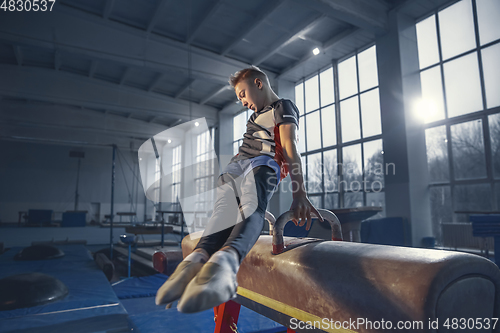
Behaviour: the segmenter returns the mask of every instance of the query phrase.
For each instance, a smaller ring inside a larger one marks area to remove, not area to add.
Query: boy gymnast
[[[257,67],[253,66],[237,72],[231,76],[229,81],[242,105],[254,111],[247,123],[247,130],[237,155],[233,157],[218,179],[214,209],[203,235],[195,248],[178,266],[174,272],[158,291],[156,297],[156,304],[170,303],[180,298],[177,307],[180,312],[191,313],[209,309],[236,297],[237,282],[236,277],[240,264],[257,240],[263,227],[266,208],[280,181],[291,173],[293,201],[290,208],[294,213],[293,222],[301,226],[307,223],[306,229],[311,228],[311,211],[323,221],[322,217],[308,199],[304,185],[301,159],[296,144],[296,135],[299,124],[299,112],[293,101],[279,98],[270,85],[267,75]]]

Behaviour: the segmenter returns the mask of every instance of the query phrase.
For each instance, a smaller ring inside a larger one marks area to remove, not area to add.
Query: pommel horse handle
[[[286,223],[293,219],[293,211],[287,211],[279,216],[272,228],[273,242],[273,254],[281,254],[284,250],[284,244],[283,233]],[[343,240],[340,221],[334,213],[330,211],[323,209],[317,209],[323,218],[325,220],[329,222],[332,230],[332,241],[341,241]],[[315,213],[311,213],[311,217],[317,217]],[[268,220],[271,224],[271,220],[269,218]],[[266,213],[266,220],[267,218],[267,211]],[[271,225],[270,226],[271,231]]]
[[[269,225],[269,235],[272,235],[273,233],[273,229],[274,225],[276,222],[276,220],[273,214],[266,210],[265,215],[265,219],[268,221]]]

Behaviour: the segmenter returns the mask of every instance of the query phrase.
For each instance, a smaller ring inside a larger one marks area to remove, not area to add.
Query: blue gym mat
[[[168,276],[163,274],[157,274],[149,276],[141,277],[135,277],[130,279],[126,279],[113,284],[113,289],[115,293],[119,299],[137,298],[155,296],[157,291],[163,284],[168,278]]]
[[[5,262],[11,262],[22,263],[26,262],[35,263],[39,262],[39,263],[52,265],[52,262],[56,263],[62,261],[66,262],[70,262],[93,261],[92,255],[84,245],[58,245],[54,247],[56,247],[63,251],[65,254],[63,257],[54,259],[37,261],[17,261],[13,259],[15,255],[25,248],[23,247],[13,247],[8,250],[0,255],[0,265]]]
[[[215,328],[214,317],[214,311],[211,309],[201,312],[192,314],[186,314],[178,312],[176,308],[178,302],[174,302],[170,309],[165,309],[165,305],[156,306],[154,297],[146,297],[142,298],[126,299],[121,301],[128,313],[131,321],[136,328],[142,333],[186,332],[213,332]],[[242,306],[240,312],[237,326],[240,333],[273,333],[286,331],[285,327]]]
[[[66,255],[57,259],[33,261],[14,261],[12,257],[23,248],[13,248],[0,256],[0,278],[18,274],[36,272],[50,275],[58,279],[66,285],[69,292],[67,296],[61,300],[44,305],[7,311],[0,311],[0,332],[78,332],[97,332],[111,330],[118,332],[128,331],[129,327],[126,310],[119,301],[103,272],[96,265],[87,249],[82,245],[56,246],[64,251]]]
[[[23,333],[34,332],[40,333],[57,332],[85,333],[96,332],[130,332],[131,327],[136,332],[146,333],[167,332],[212,332],[215,327],[213,309],[194,314],[184,314],[177,311],[175,302],[171,309],[165,309],[165,305],[156,306],[154,297],[158,289],[168,277],[162,274],[124,280],[112,287],[93,260],[88,250],[82,245],[56,246],[67,254],[62,258],[37,261],[16,261],[12,258],[23,248],[13,248],[0,256],[0,278],[23,273],[38,272],[50,275],[60,280],[68,287],[69,293],[64,299],[46,305],[0,312],[0,332],[12,333],[17,332]],[[238,328],[240,333],[273,333],[287,330],[283,326],[242,306],[238,322]]]
[[[155,299],[156,291],[168,277],[162,274],[150,275],[152,276],[128,279],[118,284],[113,287],[121,302],[125,308],[134,327],[142,333],[171,332],[213,332],[215,328],[213,309],[193,314],[186,314],[178,312],[176,308],[178,302],[174,302],[170,309],[165,309],[165,305],[155,305]],[[286,328],[281,325],[242,306],[240,312],[238,323],[238,330],[242,333],[270,333],[286,331]],[[151,293],[146,297],[139,296]]]

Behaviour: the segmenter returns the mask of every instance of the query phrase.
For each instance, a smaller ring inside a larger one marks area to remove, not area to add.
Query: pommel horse
[[[238,287],[237,298],[214,308],[216,325],[215,332],[236,332],[240,306],[245,306],[287,327],[289,332],[425,332],[447,332],[445,325],[447,320],[451,328],[453,318],[468,320],[472,318],[476,326],[478,318],[490,318],[490,328],[480,332],[500,332],[500,323],[493,329],[493,318],[500,318],[500,270],[494,263],[480,256],[452,251],[343,242],[340,223],[332,212],[320,208],[319,213],[332,225],[332,241],[310,238],[283,237],[283,228],[293,215],[290,211],[283,214],[275,221],[271,213],[266,213],[272,235],[262,235],[242,262],[237,277]],[[181,243],[184,257],[194,249],[202,233],[186,236]],[[297,323],[309,323],[312,330]],[[401,323],[414,326],[397,327]],[[382,320],[386,327],[379,326]],[[350,325],[354,320],[358,325]],[[392,329],[387,329],[390,322]]]

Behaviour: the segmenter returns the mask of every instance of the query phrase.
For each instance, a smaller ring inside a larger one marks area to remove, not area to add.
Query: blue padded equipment
[[[41,305],[4,311],[0,311],[0,333],[42,333],[65,332],[78,333],[101,332],[129,332],[128,314],[121,304],[105,276],[95,263],[88,249],[82,245],[59,245],[58,247],[65,253],[64,257],[54,260],[14,261],[14,254],[22,250],[22,247],[12,247],[0,257],[0,279],[15,275],[35,272],[47,274],[60,280],[68,288],[68,295],[60,300]]]
[[[407,219],[400,217],[384,217],[386,218],[364,220],[361,224],[360,231],[361,241],[364,243],[398,246],[411,246],[411,228]]]
[[[14,260],[41,260],[61,258],[65,255],[63,251],[53,246],[49,245],[45,245],[39,244],[41,245],[35,245],[27,247],[22,250],[14,256]]]
[[[135,241],[135,235],[133,234],[122,234],[121,236],[120,234],[120,239],[123,243],[128,244],[133,244]]]
[[[0,311],[11,310],[36,306],[54,302],[63,298],[68,294],[68,289],[61,281],[51,276],[41,273],[26,273],[24,274],[19,274],[0,279]]]
[[[156,296],[158,290],[165,282],[168,278],[168,276],[160,273],[153,275],[141,277],[136,277],[129,279],[120,281],[112,285],[114,291],[119,299],[139,298]]]

